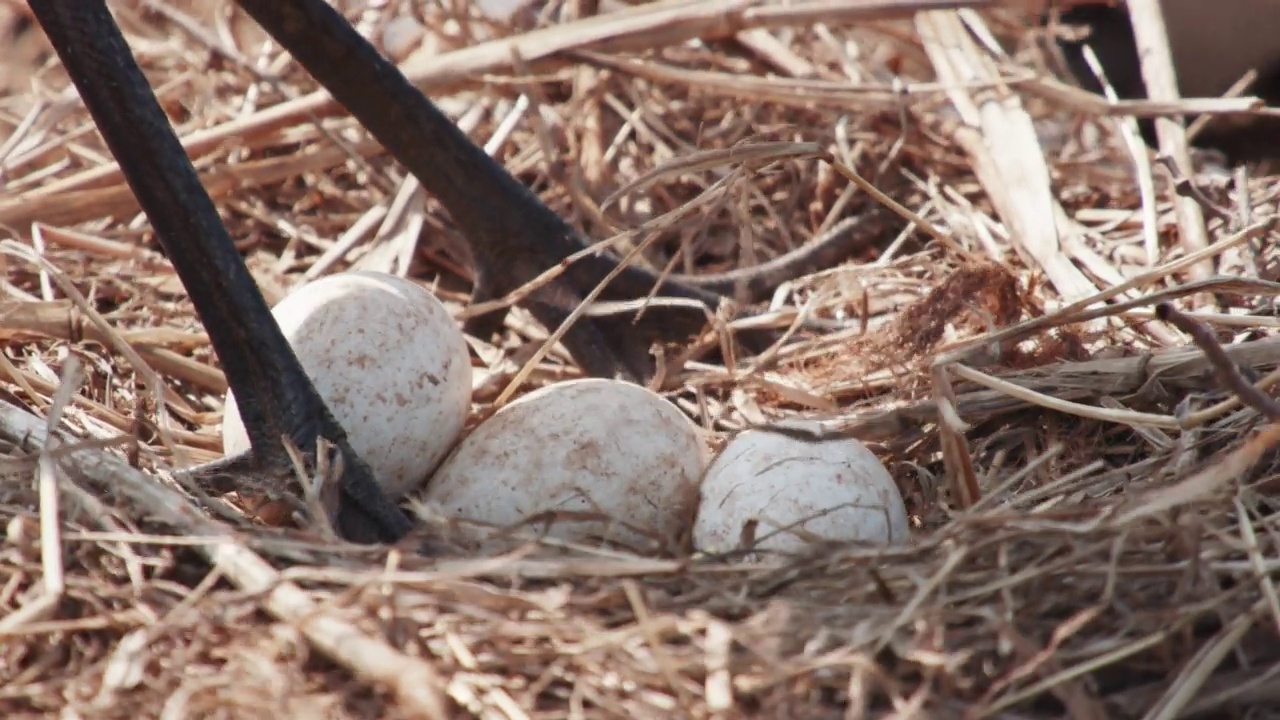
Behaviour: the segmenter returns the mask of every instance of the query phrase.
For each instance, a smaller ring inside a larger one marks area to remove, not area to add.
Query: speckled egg
[[[541,388],[500,409],[463,439],[428,484],[423,499],[450,517],[504,529],[543,513],[560,513],[549,524],[539,521],[527,527],[563,540],[587,542],[608,538],[638,548],[647,540],[668,543],[687,534],[696,507],[698,481],[708,458],[700,431],[679,409],[657,394],[635,384],[607,379],[580,379]]]
[[[318,391],[348,435],[352,447],[369,464],[382,488],[393,498],[420,486],[457,440],[470,408],[471,369],[468,351],[462,332],[441,302],[431,292],[409,280],[382,273],[357,271],[324,277],[294,290],[273,308],[272,313]],[[227,394],[222,432],[224,452],[229,455],[249,449],[249,442],[232,392]]]
[[[715,552],[735,549],[748,522],[757,521],[754,533],[757,548],[788,552],[800,552],[810,543],[804,535],[779,528],[795,527],[811,537],[823,540],[897,544],[909,537],[908,517],[900,491],[882,463],[863,443],[851,438],[808,441],[777,433],[749,430],[736,435],[709,466],[701,487],[701,499],[692,535],[697,549]]]

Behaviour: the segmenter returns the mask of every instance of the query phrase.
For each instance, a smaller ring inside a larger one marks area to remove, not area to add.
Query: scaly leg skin
[[[577,232],[475,144],[324,0],[236,0],[239,4],[443,204],[466,237],[477,280],[473,302],[503,297],[587,246]],[[852,222],[842,224],[807,246],[755,268],[709,277],[660,280],[658,275],[637,266],[628,266],[599,294],[602,301],[626,301],[647,297],[657,285],[659,295],[697,301],[702,307],[649,306],[638,323],[631,314],[579,318],[563,341],[582,369],[591,375],[621,375],[643,382],[655,370],[649,348],[656,342],[678,342],[704,330],[709,310],[715,310],[723,295],[743,286],[752,300],[765,296],[780,283],[845,257],[865,241]],[[544,325],[563,318],[617,266],[618,260],[603,253],[576,261],[541,294],[524,301]],[[497,311],[469,320],[466,330],[486,339],[500,327],[505,312]],[[777,334],[758,330],[743,334],[737,339],[749,349],[762,351]]]
[[[30,0],[29,4],[76,87],[191,298],[234,391],[251,441],[252,455],[217,462],[214,473],[232,471],[276,478],[292,476],[292,464],[280,441],[286,434],[309,458],[314,455],[318,436],[330,439],[342,454],[344,471],[337,506],[328,508],[334,528],[347,539],[360,542],[397,541],[411,529],[409,518],[382,493],[368,466],[358,457],[300,365],[223,226],[216,211],[103,0]]]
[[[443,204],[467,239],[478,279],[476,299],[504,296],[586,246],[576,231],[467,137],[336,11],[323,0],[236,0],[289,53]],[[684,339],[704,329],[707,315],[703,308],[649,307],[645,312],[653,321],[632,326],[630,316],[582,317],[575,323],[584,329],[566,334],[564,344],[588,374],[623,374],[640,381],[653,370],[648,348],[652,341]],[[574,309],[569,303],[588,294],[615,266],[616,259],[596,255],[571,264],[544,295],[552,300],[544,303],[530,297],[531,309],[546,324],[551,316],[565,316]],[[601,295],[601,300],[632,300],[645,297],[658,281],[652,273],[630,266]],[[676,283],[661,283],[661,294],[694,300],[713,310],[721,298],[717,294]],[[469,331],[495,330],[503,319],[500,311],[469,323]],[[600,338],[633,337],[624,348],[601,345]]]

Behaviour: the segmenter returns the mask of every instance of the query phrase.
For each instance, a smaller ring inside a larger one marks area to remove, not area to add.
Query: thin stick
[[[1215,374],[1224,387],[1234,393],[1245,404],[1253,408],[1273,422],[1280,421],[1280,403],[1265,394],[1243,377],[1235,363],[1229,357],[1206,325],[1182,313],[1168,303],[1162,303],[1156,306],[1157,317],[1174,325],[1192,337],[1193,342],[1202,350],[1212,366]]]
[[[279,620],[299,630],[323,654],[367,681],[383,685],[416,717],[450,718],[443,690],[445,682],[426,660],[404,654],[382,640],[369,635],[336,611],[318,603],[294,583],[282,579],[279,572],[237,538],[227,526],[209,518],[176,491],[105,453],[80,448],[59,457],[59,465],[74,477],[88,478],[116,489],[144,508],[146,512],[173,526],[179,535],[201,535],[212,539],[196,548],[242,590],[261,595],[263,608]],[[39,418],[6,402],[0,402],[0,437],[28,451],[38,451],[62,439]]]

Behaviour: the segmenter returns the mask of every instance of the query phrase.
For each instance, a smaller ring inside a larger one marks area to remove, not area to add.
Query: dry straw
[[[906,548],[817,547],[802,557],[677,557],[531,541],[514,554],[491,557],[350,548],[309,529],[268,529],[245,520],[239,506],[177,483],[171,471],[216,456],[224,381],[197,319],[122,179],[38,34],[21,30],[25,4],[6,0],[0,10],[13,50],[0,57],[7,93],[0,98],[0,450],[0,519],[0,715],[7,717],[446,717],[524,718],[1215,717],[1280,709],[1276,428],[1270,402],[1277,367],[1275,181],[1263,168],[1231,178],[1191,170],[1179,125],[1162,123],[1160,141],[1177,162],[1164,166],[1124,128],[1128,117],[1179,108],[1232,113],[1257,105],[1249,98],[1179,100],[1163,85],[1152,102],[1108,104],[1064,86],[1029,19],[1039,3],[935,2],[676,0],[628,7],[613,0],[549,2],[501,24],[460,0],[346,4],[357,26],[396,53],[407,73],[548,204],[621,254],[676,272],[720,271],[765,262],[855,218],[863,240],[846,262],[782,284],[763,318],[716,314],[705,337],[664,354],[657,386],[712,431],[763,425],[804,434],[851,433],[876,444],[907,496],[917,535]],[[351,267],[407,273],[432,285],[462,318],[469,270],[454,228],[410,178],[229,2],[122,0],[111,5],[269,301],[312,278]],[[548,333],[517,310],[500,347],[475,338],[478,414],[515,393],[576,374]],[[791,330],[761,358],[737,358],[718,331],[753,322]],[[1132,2],[1142,44],[1162,55],[1156,2]],[[866,192],[867,183],[900,206],[895,213]]]

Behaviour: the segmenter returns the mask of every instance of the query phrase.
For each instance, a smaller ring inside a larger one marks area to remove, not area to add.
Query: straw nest
[[[829,320],[829,332],[796,334],[763,361],[741,359],[727,368],[695,356],[666,376],[668,394],[714,431],[777,421],[871,441],[899,480],[917,527],[905,548],[819,547],[799,557],[701,557],[529,544],[511,555],[426,557],[406,549],[356,549],[249,522],[226,500],[197,500],[165,471],[217,456],[223,378],[189,302],[63,73],[16,3],[0,4],[9,37],[0,114],[0,227],[4,227],[0,431],[5,476],[0,507],[7,534],[0,557],[0,715],[7,717],[421,717],[447,712],[487,717],[1219,717],[1278,709],[1276,438],[1264,389],[1275,380],[1275,181],[1261,168],[1231,175],[1162,164],[1133,139],[1133,104],[1115,114],[1066,87],[1023,10],[932,11],[889,18],[872,3],[838,0],[805,6],[686,1],[629,10],[606,37],[584,33],[578,13],[617,11],[616,2],[554,3],[498,23],[463,2],[389,2],[347,11],[468,133],[594,238],[606,238],[696,203],[695,212],[648,246],[646,261],[699,273],[763,262],[856,215],[863,241],[842,263],[797,280],[779,291],[771,320],[784,328],[800,313]],[[123,0],[112,7],[270,302],[306,279],[352,267],[404,273],[430,283],[456,313],[465,308],[468,272],[455,230],[382,151],[229,3]],[[479,371],[478,412],[488,405],[547,333],[517,311]],[[848,181],[846,166],[926,221],[914,228]],[[525,390],[576,373],[557,351],[530,373]]]

